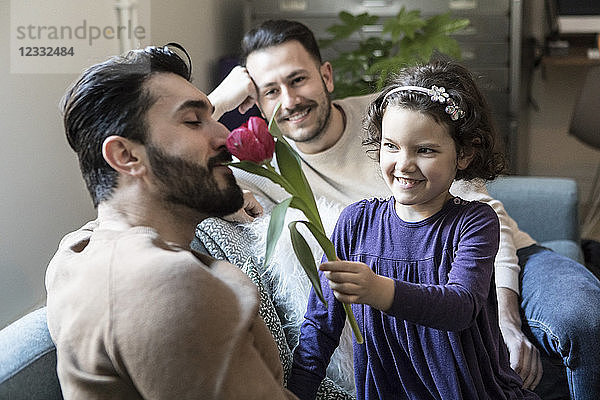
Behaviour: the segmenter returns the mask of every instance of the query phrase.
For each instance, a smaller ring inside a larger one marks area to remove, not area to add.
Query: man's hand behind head
[[[257,97],[255,85],[248,73],[245,67],[236,66],[229,74],[219,85],[215,90],[208,95],[209,99],[215,108],[213,115],[213,119],[219,119],[223,114],[236,108],[243,114],[247,112],[256,102]]]

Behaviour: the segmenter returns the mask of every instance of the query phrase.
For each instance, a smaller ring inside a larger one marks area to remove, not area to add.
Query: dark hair
[[[186,64],[180,56],[167,47],[155,47],[151,46],[144,49],[133,50],[123,55],[114,57],[88,68],[67,92],[62,102],[62,109],[66,136],[71,147],[77,154],[82,174],[95,207],[102,201],[109,198],[117,184],[118,173],[103,159],[102,148],[104,140],[111,135],[118,135],[143,144],[146,143],[146,113],[156,100],[145,88],[145,82],[155,73],[173,73],[191,81],[191,67]]]
[[[283,44],[283,43],[294,40],[298,41],[319,65],[323,64],[319,48],[316,40],[311,30],[306,26],[300,22],[287,20],[268,20],[256,27],[245,34],[241,46],[240,64],[245,65],[248,56],[253,52],[270,47]]]
[[[487,102],[478,88],[470,72],[464,67],[453,61],[445,60],[435,60],[427,64],[403,69],[389,80],[388,84],[378,96],[369,106],[364,121],[366,136],[362,143],[368,148],[368,153],[378,160],[382,136],[381,130],[383,116],[388,106],[396,106],[424,113],[432,117],[436,122],[446,125],[456,145],[457,154],[474,152],[474,157],[466,169],[457,171],[456,179],[470,180],[477,178],[492,180],[505,169],[505,157],[495,150],[496,131]],[[433,86],[444,87],[449,96],[464,112],[464,116],[455,120],[445,111],[446,105],[430,99],[428,95],[420,92],[405,90],[393,93],[386,98],[387,93],[401,86],[416,86],[429,89]]]

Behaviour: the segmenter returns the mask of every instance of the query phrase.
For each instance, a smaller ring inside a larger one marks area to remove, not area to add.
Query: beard
[[[220,187],[213,173],[213,168],[232,160],[231,155],[225,151],[210,159],[206,167],[165,153],[150,143],[147,147],[147,152],[154,175],[158,179],[164,201],[171,204],[184,206],[199,212],[210,217],[221,217],[232,213],[240,209],[243,205],[243,195],[232,174],[224,175],[225,182],[224,187]]]
[[[309,100],[297,105],[292,109],[284,109],[277,118],[277,122],[283,134],[288,138],[298,143],[309,142],[319,138],[324,133],[330,124],[331,108],[331,95],[327,89],[324,81],[322,79],[323,91],[317,100]],[[316,114],[315,124],[311,127],[296,129],[291,128],[288,124],[287,118],[297,112],[301,112],[311,107],[311,112]]]

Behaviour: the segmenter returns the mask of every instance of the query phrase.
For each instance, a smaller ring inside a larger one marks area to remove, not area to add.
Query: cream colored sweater
[[[258,295],[256,287],[239,269],[224,261],[218,261],[163,241],[153,228],[137,227],[122,231],[110,230],[95,221],[64,237],[47,270],[46,283],[48,294],[48,326],[57,348],[58,374],[65,399],[283,399],[296,397],[282,387],[283,374],[276,346],[268,330],[258,315]]]
[[[342,109],[346,117],[346,125],[341,138],[335,145],[323,152],[315,154],[305,154],[297,150],[302,158],[304,172],[316,197],[323,197],[343,205],[347,205],[365,198],[380,197],[389,197],[391,194],[381,175],[378,164],[366,155],[363,140],[362,119],[373,95],[368,95],[337,100],[332,103]],[[454,195],[470,201],[480,201],[490,204],[498,215],[501,226],[500,246],[495,263],[495,277],[497,287],[505,287],[519,293],[519,268],[516,250],[536,243],[527,233],[520,231],[517,224],[506,212],[501,202],[490,197],[484,183],[456,181],[449,190]],[[265,201],[278,202],[290,196],[283,189],[265,178],[236,169],[234,173],[241,187],[252,191]]]

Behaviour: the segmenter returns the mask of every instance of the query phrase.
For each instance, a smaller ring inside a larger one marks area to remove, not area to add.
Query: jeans
[[[569,393],[572,400],[600,400],[600,281],[584,266],[566,257],[538,245],[534,245],[518,250],[519,263],[521,267],[521,313],[523,325],[523,331],[541,352],[544,371],[542,379],[535,391],[545,400],[554,399],[569,399]]]

